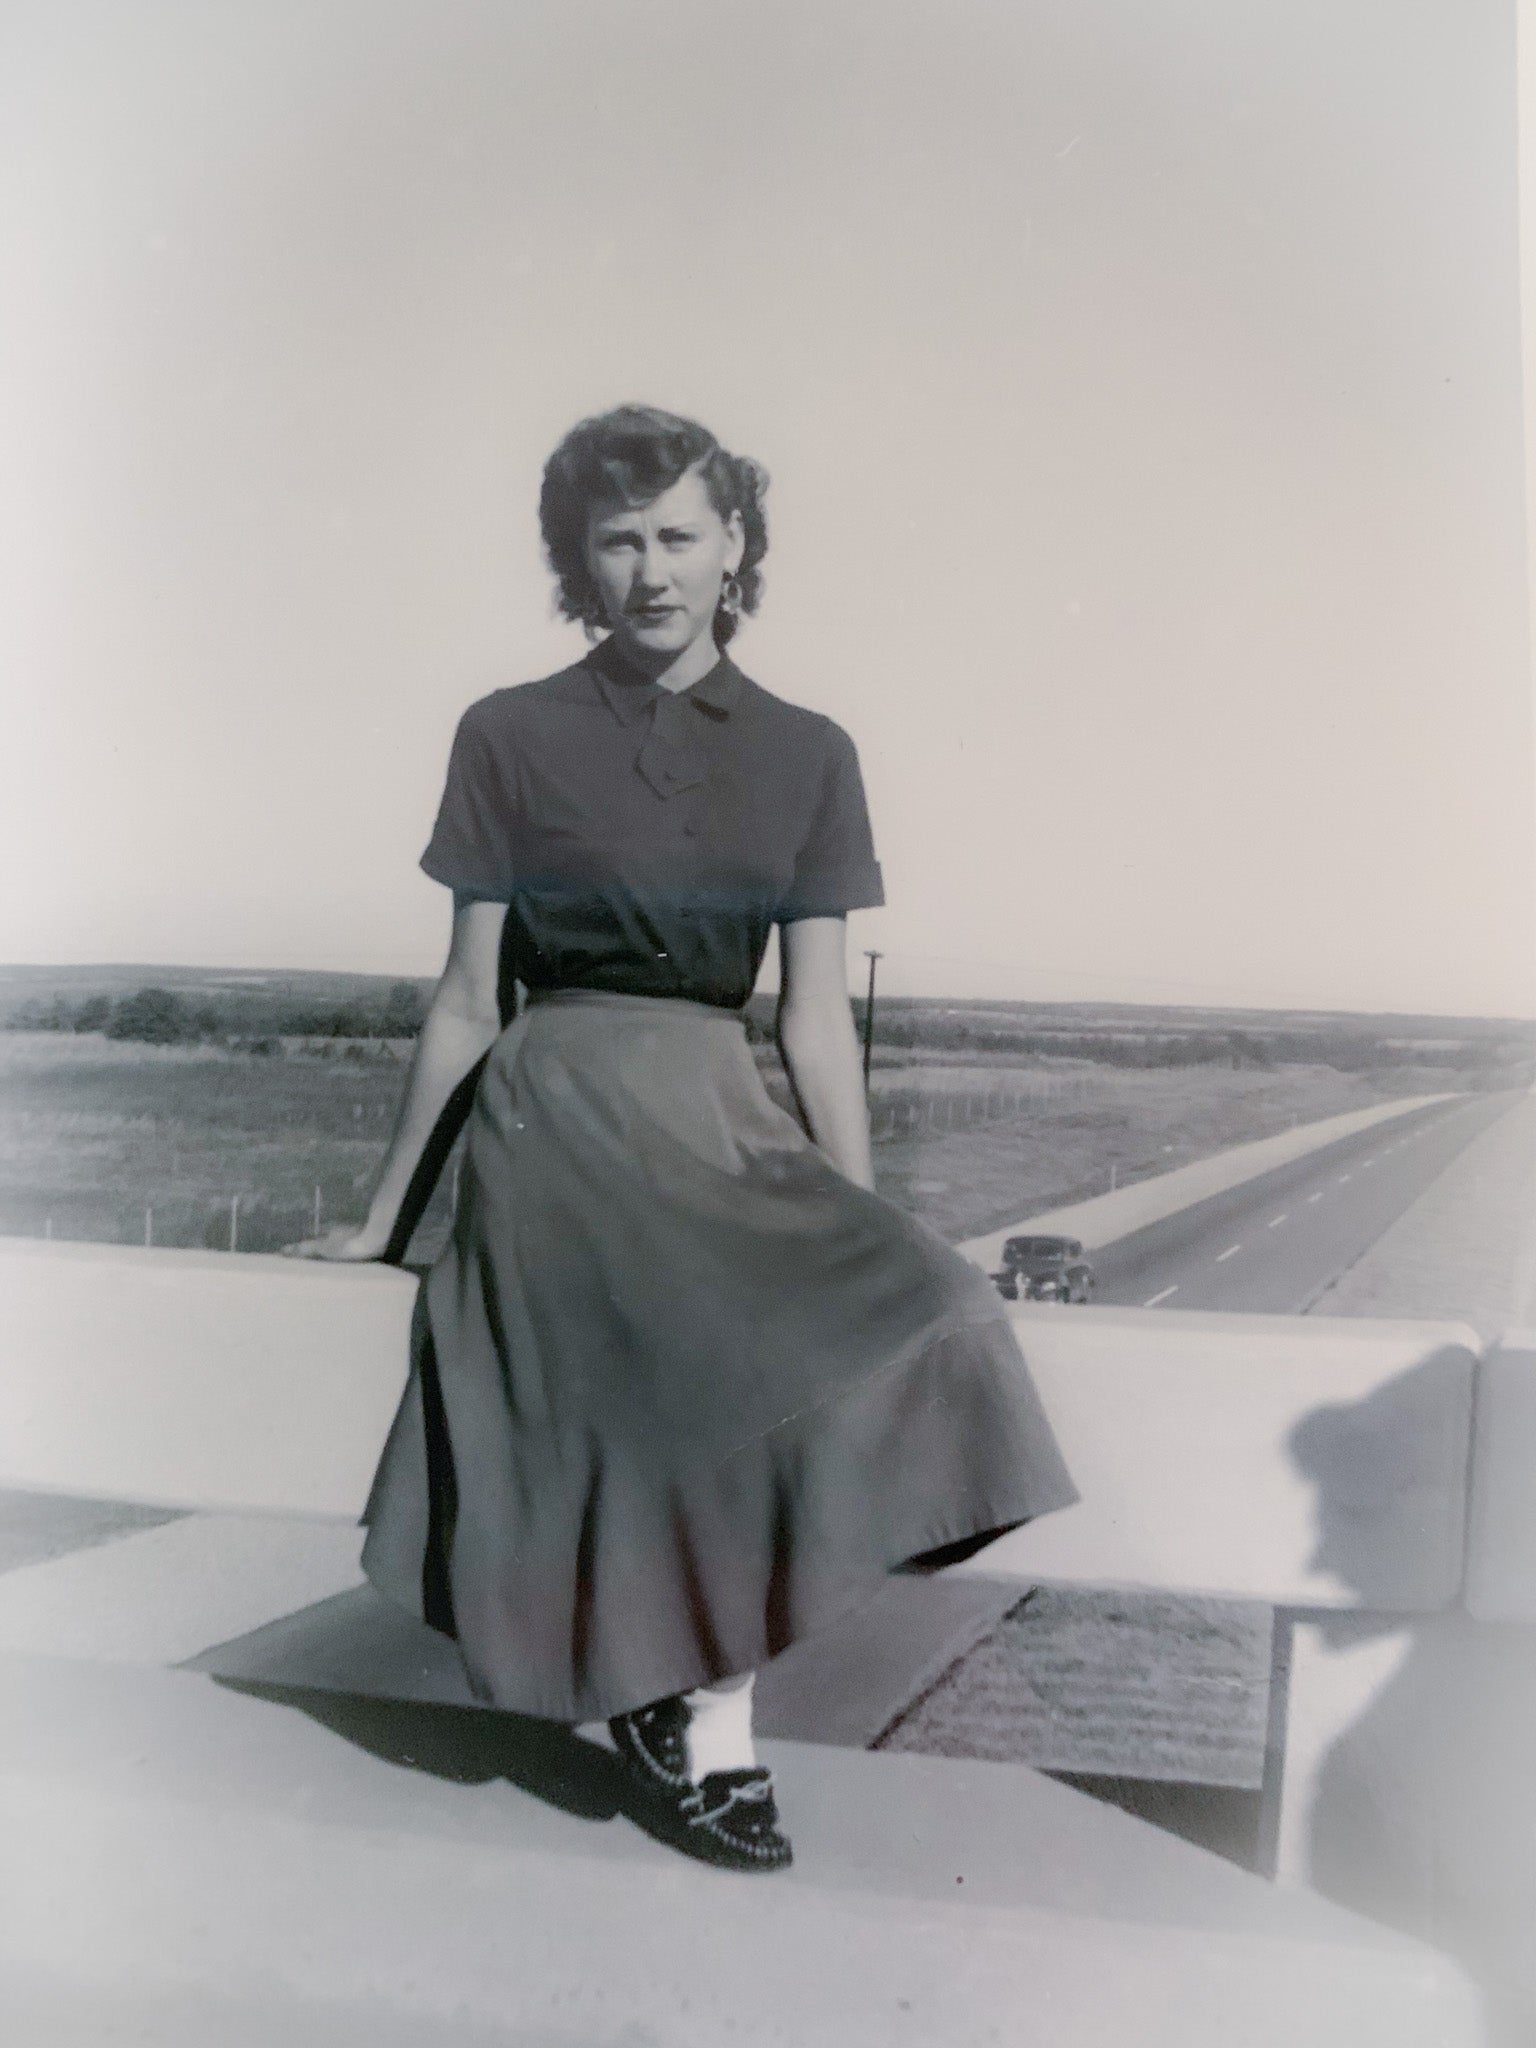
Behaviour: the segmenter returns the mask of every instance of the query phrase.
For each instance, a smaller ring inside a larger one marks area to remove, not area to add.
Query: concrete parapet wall
[[[357,1517],[405,1377],[416,1282],[386,1267],[327,1265],[269,1256],[0,1239],[0,1484],[157,1504]]]
[[[1471,1476],[1465,1603],[1470,1614],[1490,1622],[1536,1623],[1536,1330],[1509,1332],[1487,1357],[1480,1373]]]
[[[1461,1585],[1466,1473],[1477,1338],[1463,1326],[1031,1305],[1014,1310],[1014,1323],[1082,1497],[1076,1506],[1009,1534],[980,1553],[966,1570],[1022,1580],[1159,1586],[1255,1598],[1280,1606],[1426,1611],[1453,1601]]]
[[[1429,1610],[1458,1593],[1475,1338],[1461,1326],[1023,1306],[1015,1321],[1084,1501],[990,1547],[975,1568],[1005,1575],[1197,1587],[1293,1605]],[[180,1506],[357,1517],[405,1376],[415,1283],[400,1272],[242,1255],[0,1240],[0,1483]],[[1374,1401],[1372,1424],[1353,1428],[1346,1468],[1326,1475],[1339,1508],[1320,1547],[1314,1478],[1299,1463],[1293,1433],[1299,1420]]]

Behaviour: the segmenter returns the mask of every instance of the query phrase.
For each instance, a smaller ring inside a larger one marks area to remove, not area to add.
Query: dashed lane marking
[[[1149,1308],[1157,1305],[1177,1291],[1177,1283],[1163,1289],[1145,1302],[1144,1306]]]
[[[1323,1191],[1320,1190],[1307,1196],[1308,1203],[1314,1203],[1323,1199]]]
[[[1242,1244],[1238,1243],[1231,1246],[1217,1256],[1216,1263],[1220,1263],[1234,1255],[1242,1249]]]
[[[1346,1173],[1338,1177],[1338,1184],[1342,1185],[1348,1183],[1352,1176]]]
[[[1284,1224],[1288,1219],[1288,1212],[1284,1212],[1269,1221],[1268,1227],[1272,1229]]]

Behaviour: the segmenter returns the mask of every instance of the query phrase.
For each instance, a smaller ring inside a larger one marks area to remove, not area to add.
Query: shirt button
[[[682,828],[683,836],[693,838],[697,836],[697,827],[691,824],[685,823]]]

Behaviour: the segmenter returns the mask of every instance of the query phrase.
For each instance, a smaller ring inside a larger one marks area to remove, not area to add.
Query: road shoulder
[[[1486,1340],[1529,1321],[1536,1312],[1536,1092],[1520,1097],[1504,1115],[1473,1139],[1385,1233],[1309,1306],[1309,1313],[1330,1316],[1444,1318],[1467,1322]]]

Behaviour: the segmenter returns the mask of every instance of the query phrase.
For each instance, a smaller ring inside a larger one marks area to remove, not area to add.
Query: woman
[[[293,1248],[326,1259],[378,1259],[394,1233],[407,1186],[446,1103],[489,1049],[474,1092],[452,1241],[426,1279],[410,1377],[365,1513],[364,1568],[382,1592],[457,1639],[473,1691],[491,1705],[571,1723],[607,1717],[622,1760],[679,1847],[735,1869],[781,1868],[792,1854],[751,1737],[751,1674],[763,1660],[867,1598],[904,1561],[1067,1503],[1073,1490],[990,1283],[916,1220],[877,1197],[844,959],[844,914],[883,901],[853,744],[830,720],[771,695],[738,670],[724,650],[760,597],[765,474],[692,421],[629,405],[573,428],[546,465],[540,518],[562,610],[598,644],[570,669],[481,699],[461,720],[424,870],[454,890],[453,937],[365,1224]],[[747,1046],[741,1015],[776,923],[781,945],[780,1047],[802,1121],[773,1106]]]

